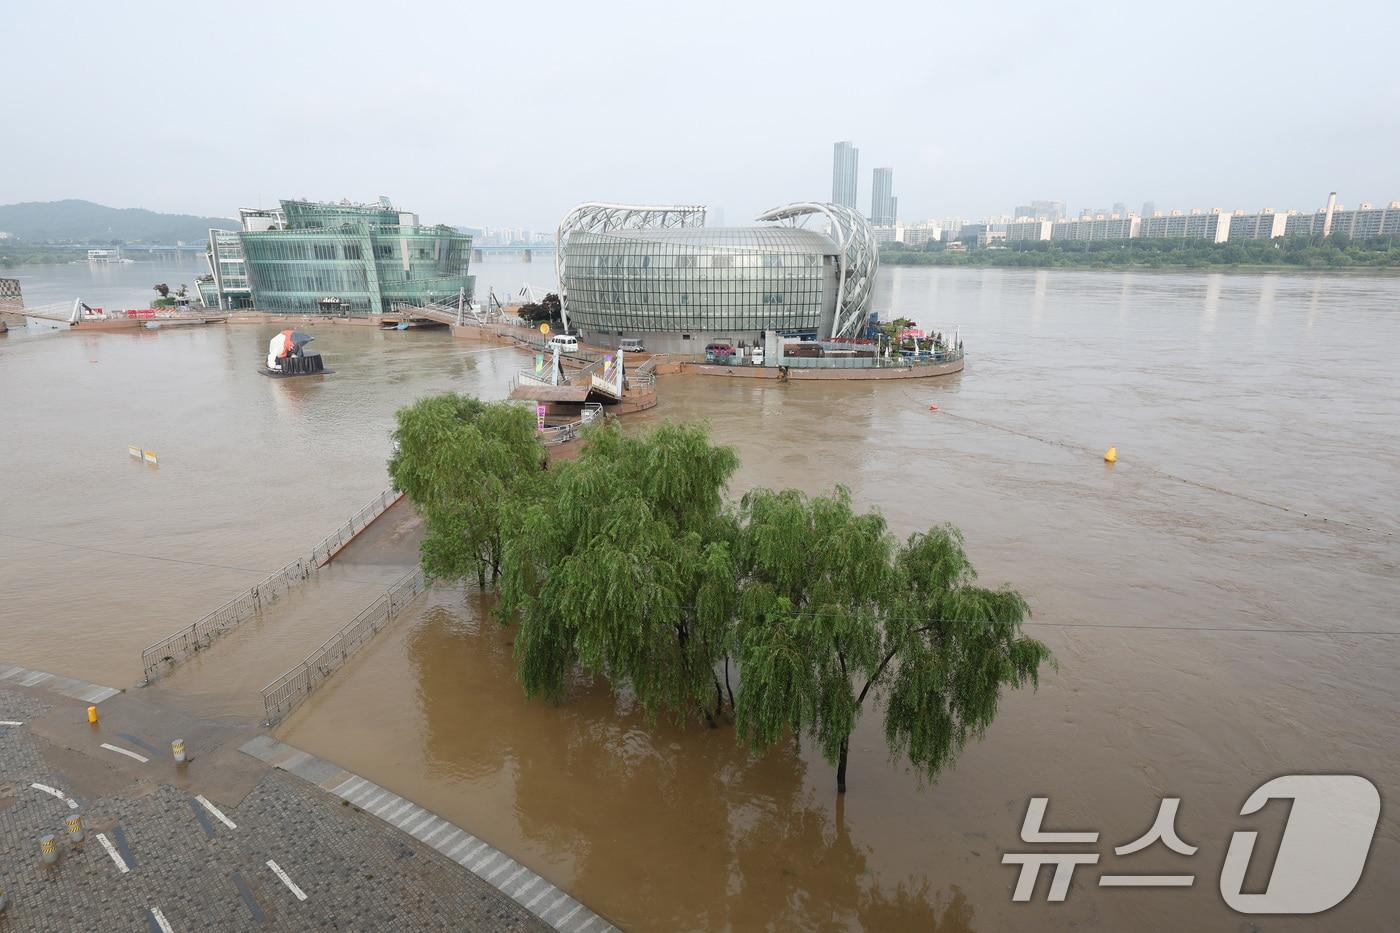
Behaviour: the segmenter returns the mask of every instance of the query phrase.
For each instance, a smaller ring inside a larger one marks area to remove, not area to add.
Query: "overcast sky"
[[[1066,200],[1070,207],[1127,206],[1316,209],[1334,189],[1344,204],[1400,200],[1400,73],[1396,67],[1398,2],[1016,3],[740,2],[426,2],[67,3],[3,0],[0,65],[0,202],[83,198],[114,206],[222,216],[285,197],[370,200],[382,194],[431,222],[552,229],[562,213],[580,200],[708,203],[733,225],[786,200],[830,198],[832,142],[851,138],[860,149],[860,209],[868,213],[872,167],[891,166],[902,219],[1000,214],[1032,198]]]

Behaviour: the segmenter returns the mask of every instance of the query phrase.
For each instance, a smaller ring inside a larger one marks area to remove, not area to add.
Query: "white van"
[[[578,351],[578,341],[576,337],[572,335],[562,334],[556,334],[549,338],[548,345],[552,348],[557,347],[562,352]]]

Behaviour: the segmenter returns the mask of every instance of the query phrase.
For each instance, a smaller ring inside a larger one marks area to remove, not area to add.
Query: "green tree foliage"
[[[561,699],[573,667],[604,677],[617,689],[631,689],[650,717],[664,712],[679,721],[703,718],[713,724],[723,698],[717,671],[727,657],[736,588],[730,548],[735,528],[723,509],[723,491],[738,462],[732,448],[711,446],[705,429],[697,425],[666,425],[645,436],[626,435],[614,424],[591,429],[578,459],[551,466],[546,497],[513,511],[501,582],[501,617],[519,617],[516,651],[519,676],[527,695]]]
[[[531,302],[520,306],[517,313],[520,318],[527,323],[547,323],[561,320],[562,306],[558,295],[554,293],[549,293],[538,303]]]
[[[397,413],[396,450],[388,466],[396,488],[405,492],[423,515],[426,531],[422,549],[424,571],[441,579],[463,579],[474,573],[480,587],[500,573],[503,544],[503,516],[510,501],[528,498],[539,487],[545,456],[533,415],[525,408],[505,402],[485,403],[471,397],[450,393],[422,399]]]
[[[994,721],[1003,688],[1034,684],[1050,652],[1019,631],[1029,607],[1015,591],[979,587],[957,530],[941,526],[898,543],[878,513],[856,513],[845,488],[814,499],[794,490],[750,492],[735,511],[725,508],[724,491],[739,462],[732,448],[712,445],[704,426],[667,424],[646,435],[624,434],[614,422],[589,429],[578,458],[543,469],[543,451],[528,409],[448,394],[422,400],[399,413],[391,475],[425,516],[424,568],[436,577],[499,582],[501,620],[518,622],[513,652],[525,694],[560,701],[580,670],[634,695],[649,716],[717,725],[727,700],[740,738],[757,751],[807,735],[837,769],[837,791],[845,792],[850,737],[867,702],[882,702],[887,746],[926,777],[933,778]],[[738,659],[740,690],[731,687],[730,659]]]
[[[743,681],[736,709],[738,734],[755,749],[767,749],[789,734],[810,736],[837,770],[838,792],[845,793],[849,739],[866,700],[876,693],[885,699],[885,733],[890,748],[930,779],[953,760],[969,739],[980,737],[995,717],[1002,688],[1037,683],[1039,666],[1051,657],[1046,646],[1019,633],[1029,607],[1015,591],[980,588],[956,529],[938,527],[897,546],[879,514],[855,514],[847,490],[839,487],[833,496],[810,498],[795,490],[757,490],[743,497],[736,555],[741,588],[737,617],[737,650]]]

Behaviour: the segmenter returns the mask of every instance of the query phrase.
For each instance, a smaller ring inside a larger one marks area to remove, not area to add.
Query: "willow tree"
[[[792,736],[809,735],[836,770],[838,793],[845,793],[850,737],[868,699],[884,700],[884,730],[891,753],[905,758],[920,773],[931,779],[994,720],[1003,687],[1036,683],[1040,665],[1050,658],[1044,645],[1019,633],[1029,607],[1015,591],[980,588],[957,529],[940,526],[898,545],[877,513],[855,514],[847,490],[839,487],[832,496],[810,498],[795,490],[750,492],[742,501],[736,560],[741,586],[737,610],[737,652],[743,681],[735,712],[739,735],[758,751]]]
[[[664,712],[679,721],[703,718],[713,723],[723,701],[718,672],[727,655],[736,588],[730,550],[735,525],[724,510],[723,491],[738,462],[731,448],[713,446],[703,426],[667,424],[644,436],[622,434],[615,424],[590,429],[577,460],[552,465],[547,478],[548,494],[513,511],[506,541],[499,609],[502,619],[519,618],[515,647],[519,677],[528,696],[563,697],[570,671],[576,667],[607,679],[615,689],[632,691],[650,717]]]
[[[395,487],[407,493],[424,518],[425,534],[421,549],[424,570],[436,578],[463,579],[475,574],[478,585],[484,587],[489,575],[498,576],[503,548],[502,519],[507,503],[517,496],[528,495],[541,472],[545,456],[532,411],[506,402],[485,403],[470,396],[450,393],[424,398],[397,412],[396,451],[389,466]]]

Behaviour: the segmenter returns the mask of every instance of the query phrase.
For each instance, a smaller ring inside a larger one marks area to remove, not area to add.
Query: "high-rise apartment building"
[[[1051,200],[1031,200],[1028,204],[1016,206],[1013,215],[1014,219],[1033,219],[1055,221],[1062,219],[1066,213],[1066,207],[1064,202]]]
[[[856,208],[858,177],[858,150],[851,141],[842,141],[834,143],[833,167],[832,202],[852,209]]]
[[[897,218],[897,200],[892,193],[892,168],[875,168],[873,172],[872,201],[870,219],[872,224],[878,226],[893,225]]]
[[[1231,217],[1229,235],[1229,241],[1256,239],[1271,239],[1284,236],[1287,229],[1287,222],[1290,215],[1286,213],[1277,213],[1271,209],[1266,208],[1259,212],[1251,214],[1241,210],[1235,211]]]
[[[1140,235],[1145,238],[1207,239],[1215,243],[1225,242],[1229,236],[1232,215],[1213,207],[1208,213],[1194,208],[1188,213],[1173,211],[1169,214],[1143,218],[1140,227]]]
[[[1096,215],[1086,215],[1076,219],[1053,223],[1050,239],[1057,241],[1116,240],[1137,238],[1141,232],[1140,219],[1134,215],[1106,214],[1101,213]]]

